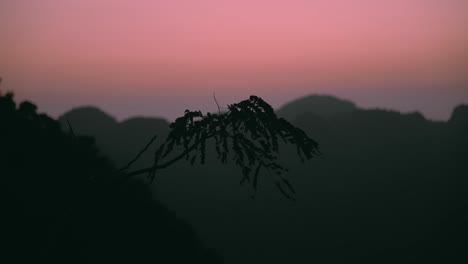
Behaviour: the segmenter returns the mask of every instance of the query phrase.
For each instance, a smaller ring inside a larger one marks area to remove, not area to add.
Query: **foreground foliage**
[[[208,139],[213,141],[218,158],[223,164],[231,160],[241,169],[242,175],[241,183],[249,182],[254,190],[257,190],[259,173],[264,170],[272,177],[281,193],[288,198],[292,199],[295,191],[292,185],[285,175],[288,170],[277,162],[281,143],[295,145],[297,156],[303,161],[310,159],[319,154],[318,143],[311,139],[301,130],[282,118],[278,118],[271,106],[259,97],[251,95],[249,99],[228,106],[228,111],[224,113],[219,112],[218,114],[209,113],[205,115],[200,111],[192,111],[186,110],[184,115],[176,119],[170,126],[171,130],[166,139],[155,152],[153,165],[147,168],[127,173],[127,177],[147,173],[150,180],[154,180],[157,171],[184,159],[193,164],[197,162],[204,165],[206,158],[206,148]],[[126,166],[121,171],[127,170],[157,137],[153,137],[148,145]],[[171,157],[175,152],[176,156]]]

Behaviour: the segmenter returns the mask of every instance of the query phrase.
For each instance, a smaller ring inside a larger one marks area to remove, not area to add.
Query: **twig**
[[[156,140],[157,136],[158,135],[154,135],[144,148],[144,149],[141,150],[127,165],[117,171],[120,172],[121,172],[127,169],[141,157],[144,152],[146,152],[146,151],[155,140]]]
[[[131,178],[131,177],[147,173],[151,173],[152,172],[156,169],[163,169],[171,165],[180,160],[186,155],[192,151],[196,148],[198,144],[200,144],[202,140],[201,139],[197,141],[192,145],[192,146],[188,148],[183,152],[170,160],[160,165],[153,166],[127,173],[125,173],[124,178],[127,179]],[[220,132],[218,130],[218,132],[210,134],[206,136],[205,135],[205,140],[210,138]]]
[[[220,116],[221,114],[221,112],[220,107],[218,103],[217,99],[215,95],[215,91],[213,94],[213,96],[214,100],[218,108],[218,112]]]
[[[75,141],[76,137],[76,136],[72,127],[68,119],[67,122],[67,123],[69,127],[72,137]]]

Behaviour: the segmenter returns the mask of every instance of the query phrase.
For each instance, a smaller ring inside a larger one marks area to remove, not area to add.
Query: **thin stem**
[[[192,151],[201,143],[202,139],[196,141],[192,146],[188,148],[183,152],[170,160],[160,165],[153,166],[141,169],[136,171],[130,172],[125,174],[125,179],[128,179],[134,176],[140,175],[142,174],[149,173],[155,170],[163,169],[175,163],[180,160],[186,155]],[[205,140],[210,138],[216,135],[220,131],[208,135],[204,138]]]
[[[141,151],[125,166],[118,170],[118,172],[121,172],[126,170],[127,169],[141,157],[147,150],[154,141],[156,140],[157,136],[158,135],[154,135],[151,139]]]
[[[213,97],[218,109],[218,114],[221,115],[221,112],[219,104],[215,95],[215,93],[213,93]]]

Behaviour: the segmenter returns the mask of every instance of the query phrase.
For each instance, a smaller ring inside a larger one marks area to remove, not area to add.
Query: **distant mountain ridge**
[[[102,110],[97,107],[91,106],[84,106],[71,109],[63,114],[57,119],[63,123],[63,124],[67,124],[67,120],[78,126],[81,130],[81,133],[88,133],[88,129],[93,129],[97,126],[111,128],[111,127],[120,125],[127,126],[138,126],[142,124],[152,123],[151,124],[156,127],[163,126],[170,124],[166,120],[162,118],[150,117],[144,117],[138,116],[129,118],[119,122],[110,114]]]
[[[64,129],[68,130],[68,121],[76,134],[83,135],[90,135],[96,138],[98,146],[118,164],[124,163],[131,156],[130,152],[136,152],[153,136],[157,134],[159,138],[158,142],[164,139],[169,131],[169,122],[163,118],[143,117],[135,116],[119,122],[111,115],[96,107],[90,106],[86,106],[71,109],[58,118]],[[425,117],[418,112],[408,113],[401,113],[396,111],[377,109],[364,109],[357,107],[355,103],[329,95],[308,95],[285,104],[276,110],[277,115],[286,119],[302,127],[313,137],[328,139],[334,133],[331,124],[335,123],[352,122],[357,125],[361,122],[371,121],[376,125],[381,122],[381,127],[399,120],[406,123],[425,122]],[[447,123],[459,126],[468,126],[468,105],[460,105],[455,108],[451,118]]]
[[[72,128],[77,128],[73,130],[75,130],[80,134],[91,134],[100,133],[101,130],[106,130],[118,125],[118,121],[111,115],[105,112],[97,107],[91,106],[84,106],[82,107],[74,108],[61,115],[58,119],[64,126],[65,129],[68,129],[68,125],[67,121],[71,123]]]
[[[169,130],[169,124],[166,120],[161,118],[139,117],[133,117],[119,122],[109,114],[96,107],[85,106],[85,107],[75,108],[61,115],[58,119],[64,129],[68,131],[68,121],[76,134],[93,136],[96,140],[97,145],[105,154],[110,156],[118,167],[127,162],[130,157],[136,153],[156,134],[161,139],[165,138]],[[143,164],[144,158],[139,164]]]
[[[454,110],[449,121],[449,123],[456,125],[458,125],[468,127],[468,105],[458,105]]]
[[[289,120],[293,120],[300,116],[311,114],[323,119],[328,119],[345,114],[352,113],[356,111],[379,111],[383,113],[391,113],[411,116],[426,119],[420,112],[414,112],[405,114],[395,110],[386,110],[377,108],[367,109],[360,108],[353,102],[330,95],[320,95],[314,94],[296,99],[281,106],[275,110],[278,116],[284,117]],[[149,126],[159,127],[163,127],[170,123],[163,118],[151,117],[131,117],[119,123],[113,116],[98,108],[93,106],[84,106],[71,109],[63,114],[58,118],[64,125],[68,119],[74,126],[78,126],[83,134],[89,133],[94,134],[96,127],[106,127],[110,128],[117,125],[132,126],[140,126],[146,124],[153,123]],[[448,122],[453,123],[462,123],[467,122],[468,112],[468,105],[460,105],[454,108],[452,115]]]
[[[329,118],[343,113],[347,113],[358,110],[357,106],[353,102],[346,100],[340,99],[336,97],[328,95],[310,95],[292,101],[283,105],[277,110],[277,114],[288,119],[295,118],[298,114],[307,113],[309,112],[314,114],[323,118]]]

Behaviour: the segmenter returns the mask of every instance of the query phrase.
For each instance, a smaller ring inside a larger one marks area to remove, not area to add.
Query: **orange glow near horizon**
[[[170,117],[176,115],[162,106],[182,102],[187,105],[195,96],[211,98],[212,90],[224,96],[227,102],[256,93],[279,105],[294,97],[317,92],[347,97],[367,106],[393,107],[402,110],[420,110],[435,118],[446,118],[454,104],[468,101],[468,1],[456,0],[403,0],[383,1],[359,0],[355,1],[259,0],[242,1],[212,0],[189,1],[179,0],[142,1],[106,0],[30,0],[5,0],[0,3],[0,73],[9,89],[15,90],[20,97],[37,101],[43,109],[55,115],[77,105],[94,103],[115,111],[121,104],[137,104],[137,98],[153,98],[160,108],[152,108],[149,104],[140,108],[127,106],[119,110],[119,117],[152,112]],[[397,101],[403,98],[417,98],[417,92],[426,98],[414,101]],[[430,106],[433,95],[437,107]],[[203,105],[202,100],[193,106]]]

